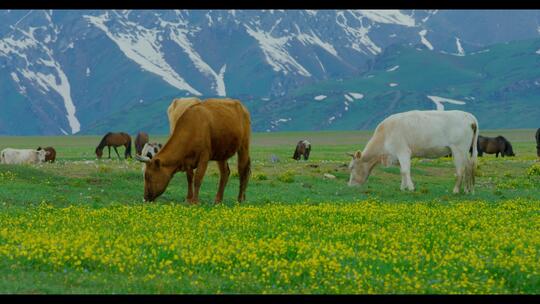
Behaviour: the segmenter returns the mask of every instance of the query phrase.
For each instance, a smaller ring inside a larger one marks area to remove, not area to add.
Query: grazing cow
[[[500,152],[502,157],[507,156],[515,156],[511,143],[507,139],[502,136],[498,136],[494,138],[490,137],[486,137],[479,135],[477,144],[478,148],[478,156],[483,156],[483,153],[495,154],[497,158]]]
[[[304,158],[304,160],[308,160],[311,148],[311,145],[309,141],[305,140],[300,140],[297,144],[295,151],[292,158],[296,160],[300,160],[302,155]]]
[[[540,128],[539,128],[536,133],[535,136],[536,141],[537,155],[540,161]]]
[[[188,186],[187,201],[191,203],[197,203],[199,199],[199,190],[209,161],[213,160],[217,161],[220,173],[220,180],[215,202],[220,203],[223,199],[224,189],[230,175],[230,171],[227,160],[237,153],[238,157],[237,161],[240,183],[238,201],[241,202],[245,200],[245,193],[250,173],[250,164],[249,147],[251,131],[249,111],[237,100],[225,98],[221,99],[208,99],[203,102],[198,102],[185,110],[181,116],[177,118],[172,134],[159,152],[151,159],[145,156],[135,156],[139,160],[146,163],[144,175],[144,201],[153,201],[164,192],[174,174],[180,171],[186,171]]]
[[[49,152],[44,150],[24,149],[18,149],[6,148],[0,152],[0,164],[36,164],[45,161],[46,156]]]
[[[472,114],[461,111],[410,111],[392,115],[381,122],[377,127],[373,135],[362,152],[358,151],[353,154],[349,167],[351,171],[349,186],[360,185],[365,183],[374,167],[380,163],[388,166],[399,162],[401,169],[401,190],[415,190],[410,174],[411,157],[426,157],[433,158],[447,155],[451,150],[457,173],[457,179],[453,191],[458,194],[463,183],[465,192],[474,191],[474,173],[477,163],[477,139],[479,130],[477,120]],[[473,149],[472,158],[469,159],[468,150],[472,143]]]
[[[137,155],[141,155],[144,145],[149,142],[149,137],[147,133],[145,132],[139,132],[136,137],[135,144],[136,153]]]
[[[195,97],[190,97],[188,98],[177,98],[173,100],[167,110],[168,117],[170,126],[170,135],[172,135],[178,118],[182,116],[185,111],[192,106],[201,103],[201,100]]]
[[[48,152],[48,153],[45,158],[45,162],[55,163],[56,154],[56,150],[52,147],[47,147],[43,148],[39,147],[38,146],[37,151],[42,150],[44,150]]]
[[[145,156],[151,159],[157,154],[162,147],[162,144],[160,143],[146,143],[143,148],[141,153],[140,154],[141,156]]]

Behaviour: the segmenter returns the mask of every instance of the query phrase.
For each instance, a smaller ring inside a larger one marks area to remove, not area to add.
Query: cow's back
[[[243,106],[239,100],[225,98],[221,99],[208,99],[201,103],[193,106],[186,110],[176,125],[187,132],[198,136],[197,140],[208,141],[212,149],[212,159],[224,159],[235,153],[240,147],[249,143],[251,131],[251,126],[249,111]]]
[[[385,142],[391,144],[406,145],[412,150],[418,147],[428,148],[433,147],[445,147],[461,143],[466,136],[467,141],[472,134],[472,124],[475,124],[475,129],[479,128],[476,118],[470,113],[454,110],[456,111],[412,111],[395,114],[390,116],[386,119],[377,127],[376,132],[384,138]]]

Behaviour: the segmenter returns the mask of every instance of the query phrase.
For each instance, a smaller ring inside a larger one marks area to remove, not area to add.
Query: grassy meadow
[[[452,194],[455,170],[451,158],[413,160],[412,177],[417,191],[401,193],[399,168],[378,166],[363,187],[347,187],[349,152],[363,148],[373,132],[355,131],[260,133],[253,134],[251,149],[252,173],[244,204],[237,203],[238,181],[235,158],[230,159],[231,177],[225,191],[224,204],[213,204],[219,178],[216,164],[210,163],[201,188],[201,205],[191,206],[184,202],[187,184],[185,174],[177,173],[165,193],[152,203],[142,202],[143,188],[142,165],[134,160],[119,160],[113,150],[110,159],[96,160],[94,150],[101,137],[94,136],[22,137],[0,137],[0,148],[36,148],[40,146],[55,146],[58,162],[33,165],[0,165],[0,293],[375,293],[540,293],[540,165],[537,161],[533,130],[493,130],[480,132],[486,136],[503,135],[512,142],[517,157],[503,158],[485,154],[480,158],[474,195]],[[313,146],[309,161],[294,161],[291,157],[299,139],[309,139]],[[150,141],[166,142],[166,137],[150,135]],[[335,179],[324,178],[325,172],[334,175]],[[273,154],[279,162],[271,162]]]

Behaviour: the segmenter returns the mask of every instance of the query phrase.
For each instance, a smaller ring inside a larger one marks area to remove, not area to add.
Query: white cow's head
[[[41,148],[37,148],[39,149],[37,150],[36,151],[38,159],[38,162],[45,162],[45,159],[49,152]]]
[[[353,154],[349,154],[352,158],[352,159],[349,165],[349,169],[351,173],[350,178],[348,184],[350,186],[362,185],[366,182],[372,170],[377,162],[365,159],[360,151],[357,151]]]

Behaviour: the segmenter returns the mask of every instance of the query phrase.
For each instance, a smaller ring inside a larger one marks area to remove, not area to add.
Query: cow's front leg
[[[192,168],[186,170],[186,174],[188,185],[188,190],[186,198],[186,200],[188,203],[192,203],[193,195],[193,179],[194,173]]]
[[[209,159],[208,157],[201,157],[197,166],[197,168],[194,177],[194,191],[192,201],[193,204],[198,203],[199,199],[199,191],[202,184],[202,181],[206,171]]]
[[[410,175],[410,165],[411,167],[410,155],[404,155],[399,157],[398,157],[400,165],[401,176],[402,178],[401,190],[403,190],[407,189],[413,191],[414,191],[414,185],[412,181],[412,179]]]

